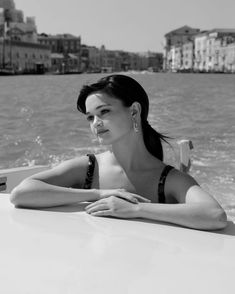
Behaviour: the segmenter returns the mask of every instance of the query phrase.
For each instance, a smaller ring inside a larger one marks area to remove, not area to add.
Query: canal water
[[[229,217],[235,219],[235,75],[217,74],[185,74],[151,73],[127,73],[143,85],[150,97],[150,109],[149,122],[159,131],[172,137],[171,146],[164,145],[166,161],[177,166],[179,158],[177,141],[181,139],[188,139],[192,140],[194,147],[191,154],[192,158],[192,167],[190,172],[205,189],[214,195],[224,207]],[[82,85],[96,80],[103,75],[100,74],[80,75],[52,75],[0,77],[0,169],[31,165],[44,164],[54,165],[64,160],[90,152],[100,152],[103,148],[94,141],[85,118],[76,109],[76,100],[78,92]]]

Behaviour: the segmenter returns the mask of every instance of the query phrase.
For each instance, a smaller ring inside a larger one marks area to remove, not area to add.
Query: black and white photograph
[[[235,0],[166,0],[69,0],[65,1],[47,0],[0,0],[0,262],[0,294],[217,294],[234,292],[235,254]]]

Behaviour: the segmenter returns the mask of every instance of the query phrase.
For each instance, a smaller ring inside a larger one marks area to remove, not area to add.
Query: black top
[[[88,167],[86,177],[85,182],[83,186],[84,189],[91,189],[93,178],[94,171],[95,167],[95,155],[93,154],[87,154],[87,155],[89,159],[88,163]]]
[[[158,191],[159,203],[163,203],[167,202],[165,200],[165,194],[164,190],[166,178],[168,174],[173,168],[173,166],[167,165],[166,165],[161,174],[159,181],[158,187]]]
[[[168,174],[173,168],[172,166],[168,165],[167,164],[163,170],[160,177],[158,187],[158,191],[159,203],[165,203],[165,196],[164,189],[166,178]],[[95,167],[95,155],[93,154],[87,154],[87,155],[89,159],[88,163],[88,167],[86,177],[85,182],[83,186],[84,189],[91,189],[93,178],[94,171]]]

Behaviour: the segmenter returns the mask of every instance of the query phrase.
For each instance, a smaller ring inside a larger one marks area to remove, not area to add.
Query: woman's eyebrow
[[[94,109],[97,110],[101,108],[101,107],[108,106],[113,106],[109,104],[103,104],[98,106]],[[86,112],[86,116],[88,114],[90,114],[90,112]]]

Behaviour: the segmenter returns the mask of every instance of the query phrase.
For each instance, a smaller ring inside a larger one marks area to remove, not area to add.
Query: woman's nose
[[[95,127],[102,127],[103,126],[103,122],[99,117],[95,116],[94,119],[93,123]]]

